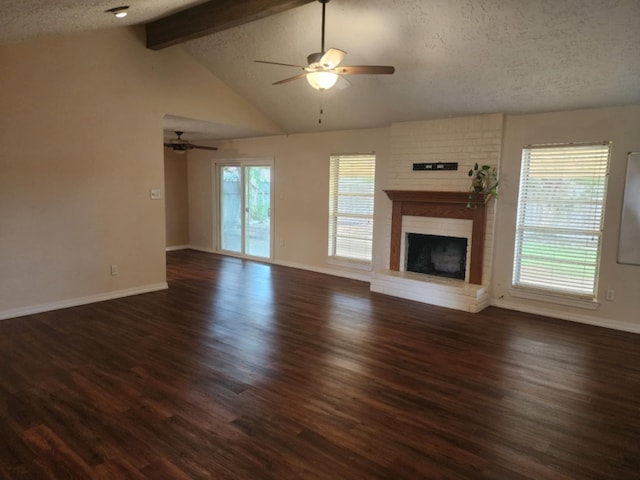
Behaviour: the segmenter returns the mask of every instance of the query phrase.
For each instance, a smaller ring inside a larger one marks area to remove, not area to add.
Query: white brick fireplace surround
[[[389,269],[375,271],[371,280],[372,291],[435,305],[476,313],[487,307],[490,303],[491,277],[495,215],[495,202],[483,199],[476,208],[467,208],[469,180],[467,172],[476,163],[498,167],[502,142],[503,118],[501,113],[450,119],[393,124],[391,131],[391,152],[385,192],[392,201],[389,214]],[[468,242],[466,279],[462,280],[405,271],[406,256],[404,243],[408,232],[444,236],[467,238]],[[458,171],[412,171],[412,164],[424,162],[458,162]]]
[[[374,273],[371,284],[371,290],[373,291],[475,313],[488,306],[490,300],[488,287],[482,286],[485,229],[486,219],[486,195],[475,199],[471,208],[467,207],[468,197],[467,192],[432,192],[388,190],[384,191],[393,202],[390,247],[389,270]],[[404,247],[407,232],[457,236],[463,234],[468,240],[467,261],[467,274],[465,280],[451,279],[430,275],[405,271],[405,260]]]

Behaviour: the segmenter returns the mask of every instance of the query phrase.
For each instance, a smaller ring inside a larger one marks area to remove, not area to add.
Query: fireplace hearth
[[[371,281],[371,291],[434,305],[476,313],[487,307],[490,302],[490,286],[482,283],[483,275],[484,240],[488,196],[483,195],[473,196],[472,208],[466,207],[470,200],[468,192],[417,191],[408,190],[384,190],[392,202],[389,269],[376,271]],[[436,234],[458,238],[464,238],[468,241],[464,256],[466,263],[464,280],[408,271],[406,263],[408,251],[407,237],[409,233],[424,235]],[[426,227],[417,217],[431,217]],[[462,224],[458,220],[471,221],[471,225],[466,222]],[[438,225],[437,219],[445,220]]]

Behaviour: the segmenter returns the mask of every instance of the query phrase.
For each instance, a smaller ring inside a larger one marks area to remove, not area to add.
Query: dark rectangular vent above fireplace
[[[406,270],[413,272],[465,280],[467,249],[467,238],[407,233],[407,255]]]

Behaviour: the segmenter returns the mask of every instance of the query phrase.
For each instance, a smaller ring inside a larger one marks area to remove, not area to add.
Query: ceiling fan
[[[321,51],[308,55],[307,60],[308,66],[257,60],[255,62],[299,68],[306,72],[273,83],[273,85],[278,85],[299,79],[306,78],[309,84],[313,87],[319,90],[325,90],[330,88],[335,85],[339,76],[345,75],[362,74],[393,74],[396,69],[392,66],[358,65],[352,66],[339,66],[347,53],[337,48],[331,48],[325,52],[325,22],[326,4],[331,0],[318,0],[322,5],[322,18]]]
[[[183,153],[188,150],[195,149],[210,150],[215,151],[219,149],[217,147],[213,147],[197,145],[191,143],[181,138],[184,132],[180,131],[175,131],[177,138],[164,143],[164,147],[171,148],[175,152],[179,153]]]

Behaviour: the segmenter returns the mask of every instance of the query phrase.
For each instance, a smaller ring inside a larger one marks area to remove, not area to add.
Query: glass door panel
[[[242,171],[240,166],[220,166],[220,243],[221,249],[238,253],[242,252],[242,244],[241,240],[242,236]]]
[[[270,257],[270,244],[271,234],[270,230],[271,202],[271,181],[270,176],[271,170],[269,166],[245,166],[245,198],[244,249],[247,255],[267,258]]]

